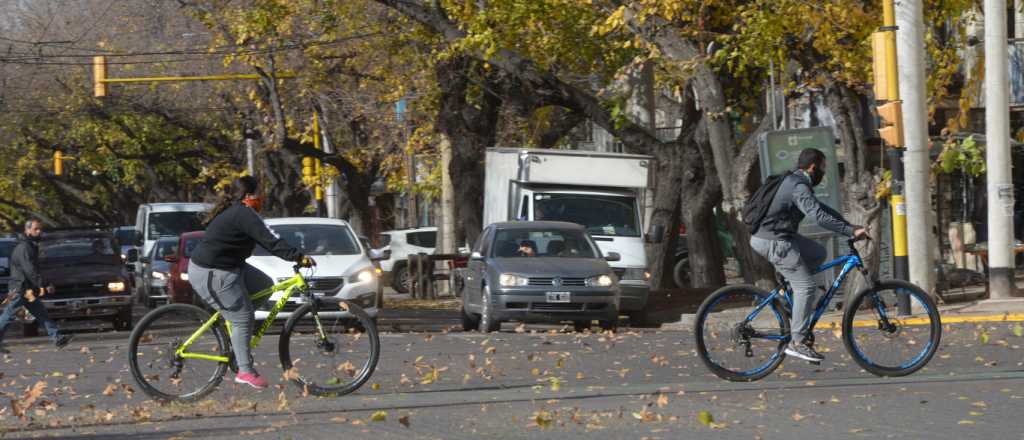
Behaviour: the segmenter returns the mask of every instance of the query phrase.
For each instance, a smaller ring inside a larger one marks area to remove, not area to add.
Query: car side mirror
[[[371,249],[369,252],[369,256],[372,261],[378,261],[387,260],[391,258],[391,250],[387,249],[388,250],[380,249]]]
[[[654,244],[658,244],[663,241],[663,237],[665,233],[665,229],[664,225],[658,224],[652,226],[648,234],[648,242]]]
[[[615,252],[609,252],[605,255],[604,259],[609,262],[616,262],[621,260],[621,256],[619,253]]]
[[[478,252],[472,252],[470,255],[470,259],[480,261],[484,260],[484,257]]]
[[[135,263],[139,261],[139,253],[138,249],[130,249],[127,251],[126,258],[126,262],[129,263]]]
[[[168,255],[163,258],[164,260],[165,261],[169,263],[176,263],[178,260],[177,256],[173,255]]]
[[[143,235],[141,231],[135,231],[134,234],[134,245],[137,246],[143,246]]]

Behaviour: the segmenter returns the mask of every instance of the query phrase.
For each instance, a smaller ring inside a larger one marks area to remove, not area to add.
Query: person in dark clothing
[[[849,223],[836,211],[820,202],[814,195],[813,188],[821,182],[825,175],[826,161],[824,153],[816,149],[804,149],[799,156],[797,170],[785,178],[778,188],[767,213],[750,240],[751,248],[764,257],[787,279],[793,289],[793,304],[790,341],[785,350],[785,354],[817,363],[825,358],[810,346],[810,332],[809,328],[816,288],[813,278],[812,270],[823,262],[826,256],[825,248],[813,240],[798,234],[799,225],[805,216],[809,216],[822,227],[838,234],[849,237],[867,237],[867,229]]]
[[[72,340],[72,336],[61,333],[56,322],[49,318],[46,308],[41,298],[47,294],[52,294],[56,291],[54,286],[45,282],[40,274],[38,265],[39,249],[38,243],[42,233],[42,223],[37,219],[32,219],[25,223],[24,235],[19,236],[19,242],[13,250],[11,258],[11,279],[5,301],[6,305],[0,315],[0,353],[6,354],[10,351],[3,347],[2,340],[4,332],[17,311],[22,307],[26,308],[33,317],[43,323],[51,339],[58,348],[63,348]]]
[[[258,194],[258,182],[252,176],[243,176],[232,183],[205,219],[206,230],[204,236],[193,252],[188,267],[189,282],[203,300],[221,313],[232,325],[231,342],[239,371],[235,378],[236,383],[246,384],[259,389],[267,388],[269,384],[254,368],[250,350],[250,343],[254,318],[254,306],[249,298],[251,286],[245,280],[254,278],[253,269],[244,263],[252,254],[257,243],[274,255],[307,267],[312,266],[315,262],[272,232],[258,214],[262,201]]]

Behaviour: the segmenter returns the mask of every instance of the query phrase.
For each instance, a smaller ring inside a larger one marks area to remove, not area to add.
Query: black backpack
[[[743,206],[742,215],[743,220],[752,234],[756,233],[764,219],[767,215],[775,195],[785,178],[792,174],[792,170],[785,173],[769,176],[761,186],[750,197]]]

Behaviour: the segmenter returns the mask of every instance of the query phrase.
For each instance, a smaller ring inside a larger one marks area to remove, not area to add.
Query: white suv
[[[380,234],[382,250],[391,250],[390,258],[380,261],[381,269],[390,280],[390,284],[397,292],[406,293],[410,290],[410,281],[407,263],[408,255],[421,253],[434,254],[437,240],[437,227],[425,227],[413,229],[386,231]]]

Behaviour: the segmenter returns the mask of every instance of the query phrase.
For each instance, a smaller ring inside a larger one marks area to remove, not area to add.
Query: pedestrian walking
[[[58,348],[63,348],[72,340],[72,336],[61,333],[56,322],[49,318],[42,297],[54,294],[55,288],[52,283],[46,283],[42,277],[38,267],[39,243],[43,230],[41,221],[37,219],[29,219],[25,225],[24,234],[19,236],[19,241],[12,253],[10,270],[11,278],[0,319],[0,353],[5,354],[10,352],[3,346],[3,334],[19,308],[25,307],[32,316],[43,324],[50,338]]]

